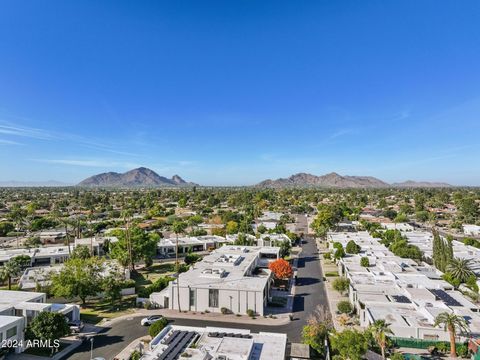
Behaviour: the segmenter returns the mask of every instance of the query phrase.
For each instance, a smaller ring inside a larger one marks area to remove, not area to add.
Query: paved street
[[[302,328],[305,324],[310,312],[314,311],[318,305],[328,306],[317,249],[313,238],[308,238],[303,245],[303,250],[298,262],[298,279],[293,308],[294,321],[286,325],[274,326],[248,324],[240,324],[190,319],[178,319],[172,322],[179,325],[228,327],[233,328],[247,328],[254,332],[265,331],[286,333],[290,341],[300,341]],[[132,341],[147,334],[147,328],[140,325],[141,317],[137,316],[116,322],[111,328],[107,328],[95,337],[93,356],[111,359]],[[90,359],[90,343],[85,343],[67,358],[77,360],[85,360]]]

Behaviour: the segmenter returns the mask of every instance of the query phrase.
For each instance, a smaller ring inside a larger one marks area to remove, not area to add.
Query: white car
[[[153,315],[142,319],[141,321],[141,325],[144,326],[149,326],[154,323],[162,319],[164,317],[161,315]]]

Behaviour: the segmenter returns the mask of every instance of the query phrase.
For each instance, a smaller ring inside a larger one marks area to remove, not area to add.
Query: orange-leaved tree
[[[274,261],[269,264],[269,268],[274,274],[276,278],[281,279],[286,279],[290,278],[293,274],[293,271],[291,266],[288,261],[285,260],[281,258]]]

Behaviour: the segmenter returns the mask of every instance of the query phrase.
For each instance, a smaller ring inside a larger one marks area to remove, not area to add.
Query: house
[[[56,304],[46,303],[46,294],[37,292],[0,290],[0,339],[7,340],[23,340],[24,332],[28,325],[39,313],[44,311],[57,312],[62,314],[70,321],[79,320],[81,316],[78,305],[64,304]],[[15,348],[15,352],[19,353],[24,350],[23,345]]]
[[[189,236],[185,237],[178,237],[179,254],[186,254],[190,252],[197,252],[208,251],[216,249],[224,244],[229,242],[226,238],[218,236],[212,235],[201,236],[193,237]],[[166,239],[162,239],[158,242],[157,249],[157,253],[162,256],[168,257],[169,256],[175,256],[177,239],[176,237]]]
[[[375,238],[371,237],[367,232],[345,233],[335,233],[329,232],[328,237],[332,246],[335,241],[345,246],[352,239],[360,248],[360,254],[351,254],[338,261],[338,272],[349,280],[349,300],[353,305],[360,319],[360,325],[366,327],[381,319],[385,320],[389,323],[394,337],[444,341],[449,341],[449,334],[442,328],[434,325],[436,317],[443,312],[451,312],[463,317],[466,321],[472,334],[476,336],[480,335],[480,308],[440,277],[444,274],[432,266],[396,256]],[[429,237],[424,234],[415,233],[414,240],[419,241],[428,241]],[[369,267],[361,266],[361,258],[366,256],[369,260]]]
[[[292,243],[290,239],[287,235],[283,234],[261,234],[258,240],[257,241],[257,245],[260,246],[280,246],[281,243],[287,243],[291,244]]]
[[[245,329],[222,328],[216,327],[197,327],[168,325],[149,343],[149,348],[142,357],[141,360],[174,359],[187,358],[191,360],[215,359],[222,360],[285,360],[287,339],[286,334],[265,332],[253,333],[249,330]]]
[[[24,318],[20,316],[4,316],[0,315],[0,342],[4,348],[3,344],[7,345],[10,342],[20,344],[24,341],[24,331],[25,327],[24,322]],[[14,351],[18,353],[22,351],[22,347],[17,347]],[[2,309],[0,305],[0,314]]]
[[[118,242],[118,238],[113,236],[94,236],[96,237],[82,238],[76,238],[74,241],[74,246],[84,246],[88,247],[90,251],[92,251],[95,256],[101,256],[105,254],[105,248],[106,244]]]
[[[11,259],[17,256],[25,255],[30,257],[31,261],[30,266],[35,266],[50,265],[62,263],[69,258],[71,249],[69,250],[68,246],[50,246],[46,247],[30,248],[26,248],[10,249],[0,250],[0,266],[7,262]]]
[[[203,260],[192,265],[188,271],[180,274],[178,279],[170,282],[167,288],[160,292],[151,294],[150,299],[151,303],[159,307],[180,310],[222,312],[226,311],[238,314],[246,314],[248,309],[263,316],[266,305],[270,297],[270,289],[272,281],[272,276],[268,266],[270,262],[279,258],[279,247],[265,247],[225,245],[203,258]]]
[[[40,240],[42,244],[55,244],[61,242],[65,239],[67,233],[63,230],[51,230],[49,231],[43,231],[39,233]]]

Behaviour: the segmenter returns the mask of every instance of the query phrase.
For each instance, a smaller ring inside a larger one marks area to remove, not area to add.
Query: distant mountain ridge
[[[268,179],[257,184],[256,187],[267,188],[301,187],[315,187],[338,188],[378,188],[401,187],[450,187],[453,186],[445,183],[415,182],[410,180],[402,183],[398,183],[390,184],[374,177],[368,176],[343,176],[333,172],[325,175],[318,176],[306,173],[298,173],[286,178],[281,178],[274,180]]]
[[[53,180],[41,181],[16,181],[13,180],[9,181],[4,181],[0,182],[0,187],[66,187],[71,186],[71,184]]]
[[[103,173],[92,176],[80,182],[77,186],[90,187],[180,187],[195,186],[196,184],[183,180],[179,175],[175,175],[170,179],[159,175],[152,170],[144,167],[141,167],[136,169],[131,170],[124,173],[110,172]]]
[[[442,182],[429,182],[423,181],[419,182],[410,180],[406,180],[408,181],[397,183],[392,183],[392,187],[409,188],[438,188],[453,187],[450,184]]]

